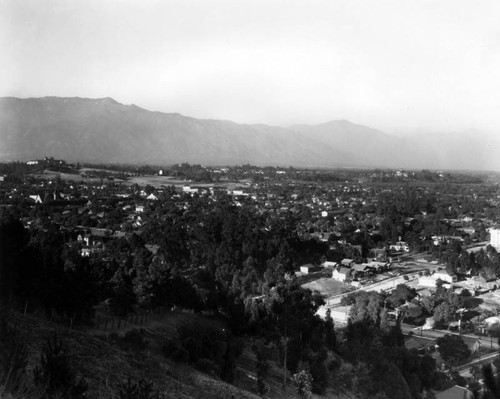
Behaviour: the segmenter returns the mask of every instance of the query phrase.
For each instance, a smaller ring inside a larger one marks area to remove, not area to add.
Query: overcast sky
[[[315,0],[294,1],[260,0],[138,1],[86,0],[0,0],[0,96],[35,97],[50,96],[111,97],[124,104],[134,104],[150,110],[180,113],[199,118],[229,119],[237,122],[288,125],[298,123],[320,123],[337,119],[345,119],[393,133],[413,131],[456,131],[479,128],[494,133],[500,129],[500,1],[438,0]]]

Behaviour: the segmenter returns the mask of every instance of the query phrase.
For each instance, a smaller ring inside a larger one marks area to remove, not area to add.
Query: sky
[[[494,135],[500,128],[500,2],[496,0],[302,0],[120,0],[0,0],[0,96],[31,97],[53,96],[102,98],[111,97],[123,104],[134,104],[153,111],[176,112],[197,118],[228,119],[240,123],[263,123],[275,125],[312,124],[344,119],[395,134],[439,132],[487,132]]]

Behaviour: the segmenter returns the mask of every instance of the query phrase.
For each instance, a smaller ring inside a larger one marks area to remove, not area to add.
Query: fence
[[[170,308],[160,307],[152,310],[141,310],[122,316],[105,316],[97,315],[94,319],[94,328],[105,332],[108,331],[118,330],[127,326],[130,325],[141,328],[152,321],[157,320],[164,316],[167,312],[171,310]]]

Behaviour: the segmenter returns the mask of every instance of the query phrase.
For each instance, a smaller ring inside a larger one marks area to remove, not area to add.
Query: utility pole
[[[283,385],[284,389],[286,387],[287,371],[287,340],[288,342],[287,335],[287,308],[286,297],[285,299],[285,314],[284,323],[285,321],[284,330],[284,355],[283,376]]]

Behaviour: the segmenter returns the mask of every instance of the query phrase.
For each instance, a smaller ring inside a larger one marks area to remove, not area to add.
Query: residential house
[[[439,271],[439,270],[433,274],[432,277],[433,277],[437,280],[438,279],[442,280],[444,282],[451,284],[457,281],[457,277],[455,274],[451,274],[446,271],[447,270],[443,270]]]
[[[353,264],[351,268],[353,270],[355,279],[360,277],[363,276],[369,272],[368,264],[364,263],[361,264]]]
[[[417,296],[420,298],[429,297],[433,295],[435,293],[428,288],[422,288],[424,289],[419,289],[417,292]]]
[[[347,324],[349,318],[351,306],[336,306],[332,308],[327,308],[326,306],[321,306],[315,314],[324,319],[326,319],[326,313],[328,309],[330,310],[330,316],[333,320],[336,325],[343,325]]]
[[[494,289],[497,285],[498,284],[497,280],[487,281],[484,277],[480,276],[473,276],[469,278],[466,278],[466,285],[469,290],[477,291],[480,290],[489,290]]]
[[[373,272],[378,273],[385,271],[389,269],[390,264],[387,262],[385,262],[371,261],[367,264],[369,268],[373,270]]]
[[[199,193],[199,189],[194,187],[193,188],[190,186],[183,186],[182,190],[184,193],[191,194],[197,194]]]
[[[338,264],[338,262],[328,261],[324,261],[326,262],[323,262],[321,266],[325,268],[332,267],[336,267]]]
[[[41,199],[40,195],[30,195],[29,198],[35,201],[36,204],[40,204],[42,203],[42,199]]]
[[[352,277],[352,271],[350,268],[344,267],[340,267],[339,269],[335,269],[332,273],[332,278],[338,281],[344,282]]]
[[[102,247],[86,247],[81,249],[81,256],[84,257],[89,257],[93,254],[104,251]]]
[[[386,248],[375,248],[371,250],[371,254],[373,255],[374,260],[379,261],[387,261],[387,253]]]
[[[435,392],[434,395],[435,399],[474,399],[474,394],[469,390],[467,388],[456,385],[440,392]]]
[[[355,263],[353,259],[346,258],[342,260],[341,263],[342,266],[351,267],[352,267]]]
[[[320,270],[322,270],[317,266],[315,266],[311,264],[306,264],[301,266],[300,267],[300,272],[303,274],[308,274],[316,272]]]
[[[418,285],[424,287],[435,287],[438,280],[440,280],[446,285],[451,285],[452,283],[457,281],[457,276],[453,274],[450,274],[444,270],[436,272],[430,276],[421,276],[418,281]]]
[[[398,307],[396,307],[397,314],[401,314],[403,315],[403,319],[406,317],[413,317],[411,318],[419,317],[422,313],[422,308],[419,306],[410,302],[406,302],[406,303]]]
[[[394,244],[391,244],[389,248],[391,250],[393,250],[399,252],[403,251],[404,252],[409,252],[410,250],[409,246],[406,242],[402,241],[399,241]]]

